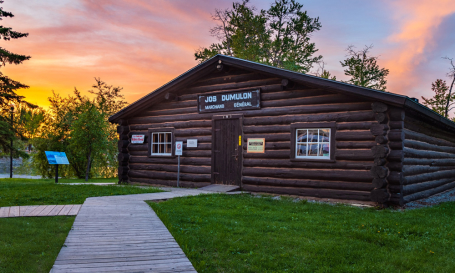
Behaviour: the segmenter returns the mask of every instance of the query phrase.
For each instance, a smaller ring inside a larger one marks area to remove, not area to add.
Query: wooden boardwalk
[[[4,207],[0,207],[0,218],[17,217],[45,216],[58,216],[73,215],[77,215],[82,205],[37,205],[35,206],[20,206]]]
[[[143,200],[157,200],[168,199],[180,196],[196,195],[202,193],[210,193],[206,191],[184,189],[173,189],[172,192],[117,196],[88,198],[84,203],[60,252],[50,273],[70,272],[196,272],[192,265],[170,233],[148,204]]]

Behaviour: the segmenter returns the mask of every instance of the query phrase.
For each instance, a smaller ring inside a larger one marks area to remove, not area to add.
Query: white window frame
[[[155,132],[151,132],[150,139],[150,152],[152,156],[172,156],[172,148],[173,150],[172,144],[173,146],[172,139],[172,132],[167,131],[163,131],[157,132],[159,131]],[[158,151],[161,144],[162,144],[166,145],[164,147],[168,144],[172,145],[171,146],[171,152],[169,153],[160,153],[160,151],[157,152],[159,153],[154,153],[153,150],[153,145],[158,145]],[[158,142],[154,142],[153,140],[154,135],[158,135]],[[164,142],[160,142],[160,134],[163,134],[164,136]],[[166,141],[166,134],[170,134],[170,142]]]
[[[332,132],[331,128],[296,128],[295,131],[295,158],[298,159],[315,159],[330,160],[331,158],[332,149],[331,142],[332,136]],[[308,156],[308,150],[309,145],[313,145],[315,144],[319,145],[318,146],[318,152],[319,150],[320,145],[325,144],[329,145],[329,154],[326,156]],[[318,141],[316,142],[309,142],[307,137],[307,141],[305,142],[299,142],[298,139],[298,134],[299,130],[307,130],[307,135],[308,137],[308,131],[311,130],[318,130]],[[329,130],[329,141],[327,142],[320,142],[319,139],[319,134],[320,130]],[[299,144],[306,144],[307,150],[306,148],[306,153],[307,155],[305,156],[298,155],[298,148]]]

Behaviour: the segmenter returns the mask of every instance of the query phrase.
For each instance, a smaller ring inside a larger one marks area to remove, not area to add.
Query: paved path
[[[192,265],[170,233],[149,205],[143,201],[148,200],[157,200],[168,199],[181,196],[197,195],[203,193],[214,193],[205,191],[190,189],[166,189],[172,192],[87,198],[77,216],[73,225],[50,273],[69,272],[196,272]]]
[[[4,207],[0,207],[0,218],[15,217],[38,216],[56,216],[73,215],[77,215],[82,205],[37,205],[35,206],[20,206]]]

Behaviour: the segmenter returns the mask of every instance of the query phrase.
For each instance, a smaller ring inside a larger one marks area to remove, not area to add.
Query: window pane
[[[158,134],[154,133],[152,135],[153,137],[152,138],[154,143],[158,142]]]
[[[309,144],[308,155],[309,156],[317,156],[318,154],[318,144],[311,144],[310,146]]]
[[[330,148],[330,144],[320,144],[319,155],[320,156],[329,156]]]
[[[316,130],[308,130],[308,142],[317,142],[318,140],[318,129],[314,129]]]
[[[298,142],[307,142],[307,131],[306,129],[304,130],[297,130],[297,136],[298,134],[297,141]]]
[[[330,140],[330,129],[320,129],[319,132],[319,142],[329,142]]]
[[[159,153],[164,153],[165,149],[165,144],[159,144]]]
[[[171,143],[172,142],[171,139],[171,133],[166,133],[166,141],[167,143]]]
[[[166,144],[166,148],[165,153],[169,153],[168,154],[172,153],[172,144]]]
[[[297,152],[296,150],[297,156],[306,156],[307,154],[307,144],[298,144],[297,147]]]
[[[158,144],[153,144],[152,147],[152,153],[158,153]]]

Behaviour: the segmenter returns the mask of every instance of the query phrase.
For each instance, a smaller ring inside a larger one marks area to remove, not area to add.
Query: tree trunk
[[[91,149],[90,149],[88,154],[87,157],[87,165],[85,177],[85,180],[87,183],[89,175],[91,167]]]
[[[454,75],[452,83],[450,87],[449,93],[447,98],[447,102],[445,112],[445,117],[448,118],[449,107],[450,105],[450,101],[453,85],[454,87],[455,79],[455,75]]]

